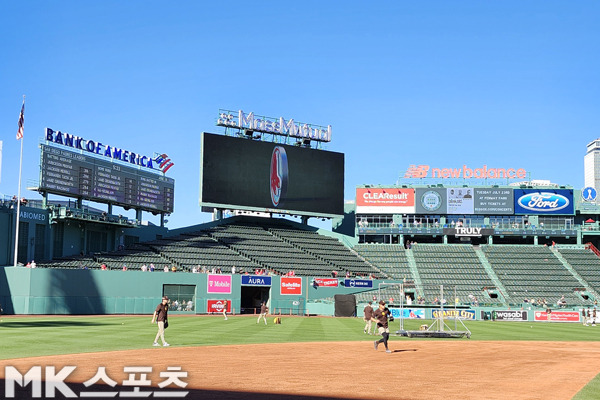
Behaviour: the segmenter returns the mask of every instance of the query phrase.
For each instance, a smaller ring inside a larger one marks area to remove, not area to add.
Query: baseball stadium
[[[102,138],[79,137],[47,127],[40,148],[40,178],[27,188],[40,196],[4,197],[0,205],[0,275],[1,391],[4,398],[153,397],[212,399],[592,399],[600,397],[600,352],[597,302],[600,297],[600,206],[596,197],[600,183],[591,170],[584,189],[547,181],[532,181],[525,170],[514,166],[491,167],[410,165],[397,182],[387,185],[365,184],[355,188],[356,198],[344,199],[344,154],[322,149],[331,139],[331,127],[304,124],[237,111],[220,110],[215,133],[200,134],[199,208],[213,216],[211,222],[169,230],[163,222],[174,210],[175,182],[167,173],[173,162],[166,155],[148,156],[102,144]],[[600,141],[589,143],[585,169],[600,155]],[[165,323],[169,325],[160,341],[154,316]],[[331,230],[310,225],[309,220],[331,221]],[[146,224],[144,213],[160,216],[160,225]],[[373,308],[384,318],[365,319],[365,310]],[[161,298],[166,305],[164,320],[157,313]],[[120,210],[136,210],[133,219]]]

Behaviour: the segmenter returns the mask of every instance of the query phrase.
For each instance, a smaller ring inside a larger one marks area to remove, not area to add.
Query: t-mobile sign
[[[232,275],[210,274],[209,273],[207,283],[207,293],[225,293],[230,294],[232,285]]]

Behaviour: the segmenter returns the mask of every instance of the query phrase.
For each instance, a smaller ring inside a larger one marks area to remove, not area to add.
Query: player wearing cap
[[[161,303],[157,306],[152,318],[152,323],[157,322],[158,326],[158,331],[154,341],[153,346],[160,346],[158,342],[159,336],[162,341],[164,347],[171,346],[165,341],[164,334],[165,325],[167,322],[168,308],[168,304],[169,300],[167,296],[163,296]]]
[[[378,309],[374,311],[372,320],[377,323],[378,332],[383,338],[375,341],[374,342],[374,347],[376,351],[380,342],[385,344],[386,353],[391,353],[388,347],[389,330],[388,323],[388,317],[393,320],[389,310],[385,305],[385,301],[380,300]]]

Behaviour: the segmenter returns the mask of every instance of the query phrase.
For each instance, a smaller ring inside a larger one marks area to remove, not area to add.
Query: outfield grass
[[[37,356],[151,348],[157,329],[156,325],[151,324],[151,316],[110,316],[100,317],[54,316],[50,317],[3,317],[0,322],[0,359],[23,358]],[[226,321],[219,317],[170,316],[170,326],[166,331],[166,339],[173,346],[194,346],[238,344],[327,341],[371,341],[374,337],[363,334],[364,323],[360,318],[283,317],[282,325],[274,325],[271,317],[268,325],[256,324],[255,317],[233,316]],[[495,340],[556,341],[597,341],[600,336],[600,327],[585,327],[580,324],[467,321],[466,325],[472,333],[471,339],[418,339],[392,336],[391,341],[436,340]],[[597,399],[600,392],[600,374],[576,395],[575,400],[588,400]],[[404,329],[417,330],[421,324],[428,324],[432,321],[405,321]],[[399,321],[390,324],[392,333],[399,329]],[[454,321],[447,321],[447,325],[454,329]],[[459,323],[458,330],[464,330]]]
[[[147,348],[151,347],[157,328],[150,323],[151,316],[62,317],[4,317],[0,323],[0,359],[20,358],[36,356]],[[271,318],[268,326],[257,324],[254,317],[234,316],[225,321],[219,317],[170,316],[170,326],[166,331],[166,339],[172,346],[194,346],[236,344],[324,341],[338,341],[373,340],[363,333],[363,319],[353,318],[284,317],[282,325],[274,325]],[[464,323],[472,333],[471,339],[450,339],[455,340],[515,340],[538,341],[596,341],[600,336],[600,327],[585,327],[579,324],[470,321]],[[420,324],[432,321],[405,321],[404,329],[417,330]],[[393,336],[393,341],[420,340]],[[400,327],[397,321],[391,324],[392,333]],[[447,321],[448,325],[453,328],[455,323]]]

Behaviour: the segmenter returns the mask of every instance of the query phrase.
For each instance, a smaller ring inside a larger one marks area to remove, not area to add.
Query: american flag
[[[20,114],[18,122],[18,131],[16,135],[16,139],[19,140],[23,138],[24,126],[24,101],[22,107]]]

